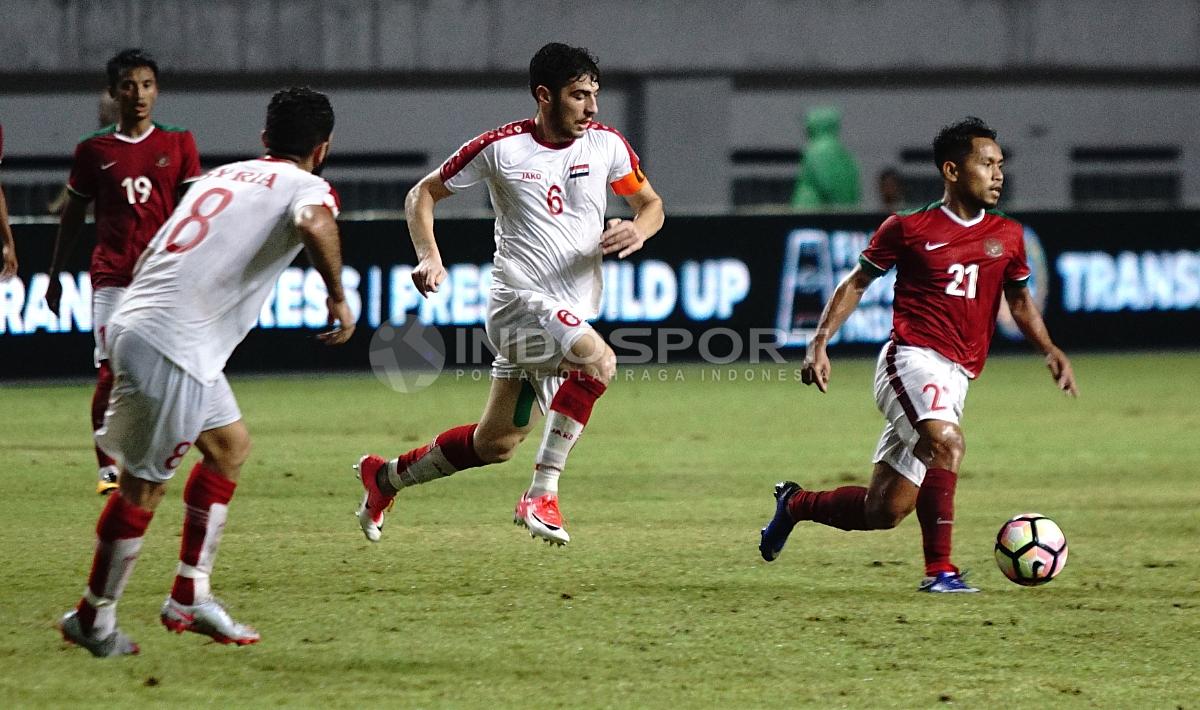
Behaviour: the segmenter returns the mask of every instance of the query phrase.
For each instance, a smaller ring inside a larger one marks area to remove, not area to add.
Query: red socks
[[[931,468],[927,472],[917,496],[916,511],[922,534],[926,574],[932,576],[942,572],[958,572],[957,568],[950,562],[957,474],[947,469]],[[865,512],[866,487],[847,486],[831,491],[801,491],[795,494],[789,503],[788,512],[795,521],[808,520],[844,530],[869,530]]]
[[[434,445],[440,448],[447,461],[458,471],[485,465],[484,461],[476,453],[473,442],[473,435],[478,425],[478,423],[456,427],[439,434],[434,441]]]
[[[171,593],[172,598],[181,604],[192,605],[207,601],[211,596],[210,579],[217,550],[226,520],[228,505],[235,491],[236,484],[199,460],[192,469],[184,490],[185,517],[182,536],[179,567]]]
[[[102,360],[97,371],[97,380],[91,404],[92,431],[94,432],[100,429],[104,421],[104,417],[114,381],[114,376],[107,360]],[[95,451],[99,468],[114,465],[115,461],[96,446]]]
[[[97,542],[87,588],[77,607],[80,621],[84,629],[100,637],[107,636],[115,627],[115,607],[131,574],[142,546],[144,534],[153,516],[153,512],[131,504],[117,491],[110,495],[96,526]]]
[[[482,466],[487,463],[478,456],[473,443],[473,436],[478,423],[452,428],[438,435],[433,442],[406,452],[390,462],[380,471],[386,478],[388,484],[397,491],[402,488],[423,483],[453,474],[461,470]]]
[[[788,506],[789,513],[795,521],[808,520],[847,531],[871,529],[866,524],[865,503],[867,488],[859,486],[844,486],[831,491],[799,491],[792,498]]]
[[[564,376],[564,380],[551,402],[544,429],[542,441],[535,459],[534,473],[528,492],[529,497],[558,492],[558,479],[564,469],[570,452],[579,439],[589,419],[596,401],[608,389],[601,380],[580,371],[570,371]]]
[[[598,379],[580,371],[569,371],[550,404],[550,411],[560,413],[583,425],[588,423],[595,401],[606,392],[606,385]]]
[[[954,519],[954,499],[956,488],[957,475],[949,469],[929,468],[917,495],[916,510],[922,533],[923,547],[927,575],[932,576],[940,572],[958,572],[957,568],[950,563],[951,544]]]

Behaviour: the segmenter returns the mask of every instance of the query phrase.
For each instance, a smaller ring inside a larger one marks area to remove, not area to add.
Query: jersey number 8
[[[184,219],[177,223],[168,237],[165,248],[170,253],[181,253],[192,249],[205,239],[209,230],[210,220],[226,208],[233,198],[233,194],[230,190],[223,188],[212,188],[201,195],[192,204],[190,214]],[[190,240],[181,244],[178,240],[182,232],[190,224],[199,225]],[[213,195],[219,198],[215,206],[207,212],[202,211],[205,205]]]

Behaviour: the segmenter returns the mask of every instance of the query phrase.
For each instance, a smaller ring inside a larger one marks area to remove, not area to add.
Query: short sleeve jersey
[[[640,168],[638,156],[618,131],[595,122],[577,139],[557,145],[537,139],[533,119],[511,123],[470,140],[441,166],[440,177],[448,189],[455,192],[486,181],[495,212],[493,289],[533,290],[565,303],[586,319],[598,315],[602,292],[600,236],[603,231],[608,186],[619,196],[637,193],[646,179]]]
[[[111,322],[137,332],[159,351],[202,382],[211,382],[219,375],[233,351],[257,321],[262,306],[280,274],[298,254],[303,245],[293,220],[303,206],[324,205],[336,216],[340,207],[335,193],[326,181],[287,161],[265,158],[224,165],[207,173],[190,188],[179,205],[151,241]]]
[[[184,129],[154,122],[147,132],[135,139],[119,134],[114,124],[86,137],[77,145],[67,187],[73,194],[95,202],[97,242],[92,254],[90,269],[93,288],[129,285],[134,266],[146,245],[174,209],[180,185],[200,172],[199,156],[192,133]]]
[[[902,345],[926,347],[961,365],[973,378],[982,371],[989,350],[1004,284],[1028,280],[1031,272],[1027,265],[1022,224],[996,211],[986,211],[970,221],[963,221],[938,202],[917,211],[893,215],[882,223],[859,259],[866,272],[879,276],[894,266],[897,270],[893,308],[893,340]]]

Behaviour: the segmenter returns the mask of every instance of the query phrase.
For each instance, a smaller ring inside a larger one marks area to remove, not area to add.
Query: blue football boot
[[[966,573],[952,572],[941,572],[931,577],[925,577],[918,588],[919,592],[940,593],[975,593],[981,591],[971,586],[964,581]]]
[[[761,529],[759,549],[763,559],[769,562],[773,561],[778,557],[795,525],[788,510],[788,505],[792,497],[803,489],[797,483],[789,481],[783,481],[776,484],[774,490],[774,495],[776,499],[776,506],[774,515],[767,525]]]

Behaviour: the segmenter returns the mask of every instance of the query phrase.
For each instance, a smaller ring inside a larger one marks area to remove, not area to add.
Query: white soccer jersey
[[[600,236],[603,231],[608,185],[620,196],[637,192],[645,182],[637,156],[619,132],[594,121],[582,137],[563,144],[547,144],[536,138],[533,119],[508,124],[471,140],[441,166],[440,178],[454,192],[486,180],[496,216],[493,289],[529,290],[548,295],[575,308],[583,318],[594,318],[599,312],[602,290]]]
[[[338,215],[337,196],[326,181],[284,160],[265,158],[230,164],[214,169],[195,182],[149,244],[134,272],[133,280],[111,321],[135,332],[187,372],[206,383],[216,380],[229,357],[257,320],[261,308],[277,278],[303,247],[293,217],[302,207],[322,204]]]

